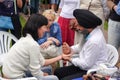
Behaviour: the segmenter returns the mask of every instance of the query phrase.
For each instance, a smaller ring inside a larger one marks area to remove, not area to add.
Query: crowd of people
[[[6,31],[10,30],[12,34],[16,36],[19,40],[14,44],[6,55],[4,59],[4,62],[2,66],[2,73],[4,78],[10,79],[14,79],[28,77],[35,77],[39,80],[71,80],[75,78],[83,77],[84,80],[95,80],[95,78],[92,74],[86,75],[87,71],[90,69],[94,69],[100,66],[99,65],[99,64],[108,62],[107,61],[108,56],[107,53],[107,44],[111,44],[112,45],[118,50],[120,46],[120,0],[0,0],[0,16],[6,17],[10,17],[13,25],[14,29],[4,28],[4,26],[0,27],[0,30]],[[19,13],[21,12],[28,15],[29,15],[25,25],[22,30],[20,21],[20,17]],[[105,35],[104,25],[105,21],[108,22],[108,39],[105,38],[106,33]],[[65,66],[63,63],[63,67],[58,67],[58,63],[57,65],[56,63],[61,60],[63,60],[65,64],[68,62],[72,64]],[[76,54],[78,54],[76,57],[72,57]],[[120,60],[118,60],[118,63],[120,63]],[[52,65],[52,68],[48,67]],[[100,74],[94,74],[95,76]],[[118,66],[119,68],[120,70],[120,66]],[[103,76],[102,73],[101,76]]]

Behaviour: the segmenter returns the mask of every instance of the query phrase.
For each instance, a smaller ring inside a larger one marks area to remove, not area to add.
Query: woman
[[[58,14],[59,12],[60,16],[58,20],[59,25],[60,24],[62,35],[62,42],[67,42],[71,47],[74,43],[74,31],[70,29],[70,25],[68,24],[70,24],[70,20],[74,18],[73,14],[73,10],[78,9],[76,8],[80,8],[79,7],[80,0],[61,0],[59,7]]]
[[[41,66],[45,66],[55,62],[62,59],[62,55],[58,56],[58,57],[47,60],[45,60],[40,52],[40,48],[38,43],[37,42],[38,38],[42,37],[45,31],[47,31],[47,26],[48,22],[46,18],[40,14],[34,14],[32,15],[31,15],[26,24],[23,30],[23,37],[18,40],[19,41],[15,43],[9,51],[7,55],[6,53],[6,58],[4,59],[5,61],[3,65],[3,69],[2,69],[4,77],[7,78],[11,79],[15,79],[19,78],[26,77],[25,74],[26,71],[30,71],[32,75],[33,76],[37,78],[39,80],[58,80],[58,78],[57,77],[52,75],[50,76],[45,76],[48,75],[44,73],[40,70],[41,68]]]
[[[21,33],[22,27],[20,22],[19,13],[19,9],[21,9],[23,5],[22,0],[17,0],[13,1],[15,0],[0,0],[0,16],[3,15],[3,16],[7,16],[11,17],[12,24],[13,26],[13,31],[12,29],[8,27],[9,28],[2,27],[4,28],[0,28],[0,30],[8,31],[10,29],[12,34],[16,36],[15,37],[19,38],[18,39],[21,37]],[[15,4],[15,1],[17,2]]]

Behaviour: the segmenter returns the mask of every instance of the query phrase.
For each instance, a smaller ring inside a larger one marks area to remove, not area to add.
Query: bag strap
[[[89,2],[88,11],[90,9],[91,5],[93,0],[92,0]]]
[[[17,11],[16,0],[14,0],[14,4],[15,14],[17,14]]]

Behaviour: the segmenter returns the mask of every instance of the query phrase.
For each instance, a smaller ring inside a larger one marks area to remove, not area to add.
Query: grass
[[[104,28],[107,32],[108,28],[108,22],[106,21],[104,25]]]
[[[23,28],[26,22],[26,21],[23,16],[20,16],[20,20],[22,27]]]

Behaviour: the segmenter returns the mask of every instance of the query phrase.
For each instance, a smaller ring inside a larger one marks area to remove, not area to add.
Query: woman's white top
[[[80,6],[80,0],[61,0],[59,7],[59,8],[63,9],[61,11],[60,16],[66,18],[74,18],[73,13],[74,10],[80,7],[79,4]]]
[[[29,70],[34,77],[38,77],[43,76],[43,72],[40,70],[41,66],[43,66],[45,62],[45,60],[41,54],[40,51],[40,47],[38,43],[34,40],[30,34],[26,34],[28,35],[25,37],[20,38],[12,47],[8,53],[6,55],[5,60],[4,58],[3,68],[2,70],[4,74],[7,78],[12,78],[10,79],[15,78],[13,79],[17,78],[21,78],[25,75],[24,72],[24,71],[28,71]]]

